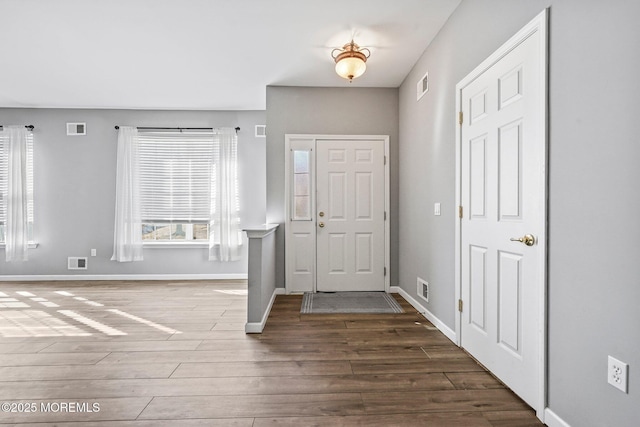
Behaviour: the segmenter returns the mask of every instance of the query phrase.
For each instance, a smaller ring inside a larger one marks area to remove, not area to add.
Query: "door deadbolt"
[[[318,212],[320,213],[318,214],[320,217],[324,217],[325,213],[324,215],[324,212],[320,211],[322,212]]]

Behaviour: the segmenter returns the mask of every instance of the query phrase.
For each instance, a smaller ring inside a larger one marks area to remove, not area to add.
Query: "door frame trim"
[[[384,260],[386,268],[386,274],[384,278],[385,288],[385,292],[390,293],[390,279],[391,275],[390,264],[390,224],[391,220],[390,201],[390,170],[389,147],[389,135],[343,135],[321,134],[285,134],[285,190],[284,205],[285,218],[284,222],[285,230],[285,284],[286,294],[302,292],[291,288],[289,281],[288,255],[287,251],[289,236],[289,224],[291,220],[291,207],[290,198],[291,184],[290,180],[291,170],[290,152],[291,150],[291,140],[313,140],[314,150],[317,145],[318,140],[351,140],[355,141],[368,140],[372,140],[383,141],[384,147],[384,154],[386,161],[384,165],[384,178],[385,186],[384,209],[387,214],[384,223]],[[317,272],[314,263],[313,284],[312,292],[316,293],[317,287],[316,276]],[[315,193],[315,154],[314,159],[313,192]],[[312,207],[315,211],[315,194],[312,203]],[[312,223],[316,222],[316,216],[314,211]],[[317,264],[316,258],[314,253],[314,260]]]
[[[458,206],[464,206],[462,200],[462,166],[461,161],[462,143],[461,126],[458,121],[458,115],[462,110],[462,90],[515,48],[532,35],[536,33],[540,34],[538,49],[540,57],[540,70],[541,80],[539,84],[542,92],[540,102],[537,107],[543,119],[540,133],[543,137],[544,151],[543,159],[544,165],[544,194],[541,209],[543,209],[545,221],[544,235],[538,236],[538,243],[541,247],[539,295],[540,300],[538,333],[539,359],[540,368],[538,382],[538,400],[535,410],[538,418],[544,422],[544,414],[547,403],[547,286],[547,258],[548,210],[547,206],[548,190],[548,57],[548,21],[549,9],[546,8],[458,83],[455,90],[456,150],[456,177],[455,198]],[[461,260],[462,255],[461,234],[462,221],[456,215],[455,226],[455,320],[456,344],[462,346],[461,328],[462,312],[458,312],[458,305],[462,292],[462,283]]]

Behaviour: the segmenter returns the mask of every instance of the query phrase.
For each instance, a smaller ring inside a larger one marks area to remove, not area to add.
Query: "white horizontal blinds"
[[[3,132],[0,132],[0,231],[4,231],[2,227],[6,222],[6,205],[8,189],[8,148],[7,139]],[[3,241],[4,236],[2,232],[0,235],[0,241]]]
[[[8,172],[9,144],[8,137],[1,132],[2,128],[0,126],[0,242],[4,242],[4,226],[6,225],[8,185]],[[33,175],[34,167],[34,147],[33,132],[27,132],[27,172],[26,176],[27,182],[27,215],[29,239],[32,240],[33,236],[34,210],[34,179]]]
[[[140,184],[141,218],[143,222],[156,223],[176,222],[181,223],[208,223],[210,216],[210,198],[212,193],[211,168],[216,161],[213,157],[215,152],[212,130],[171,130],[155,131],[139,130]]]
[[[27,209],[28,231],[29,241],[33,240],[34,209],[34,141],[32,132],[28,132],[27,139],[27,172],[26,176],[27,180]]]

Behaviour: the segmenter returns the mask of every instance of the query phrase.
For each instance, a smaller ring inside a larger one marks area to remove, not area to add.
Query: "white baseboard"
[[[109,280],[247,280],[247,274],[241,274],[145,274],[113,275],[104,274],[96,275],[0,275],[0,282],[5,281],[77,281],[81,280],[85,281],[102,280],[100,281]]]
[[[390,286],[390,292],[394,293],[398,293],[429,321],[437,328],[449,339],[455,344],[457,345],[456,333],[422,305],[402,288],[398,286]]]
[[[262,333],[265,326],[272,307],[274,302],[277,295],[282,295],[286,294],[285,288],[275,288],[261,322],[247,322],[245,325],[245,333]]]
[[[562,419],[550,409],[546,408],[544,412],[544,418],[543,422],[549,427],[569,427],[571,426]]]

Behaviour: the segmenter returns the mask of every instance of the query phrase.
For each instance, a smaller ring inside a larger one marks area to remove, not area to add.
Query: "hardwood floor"
[[[278,296],[262,335],[246,335],[243,330],[246,317],[246,285],[244,281],[142,282],[68,282],[0,283],[0,402],[7,402],[0,414],[0,423],[13,425],[126,426],[452,426],[542,426],[531,409],[446,338],[397,294],[405,314],[352,315],[299,314],[302,296]]]

